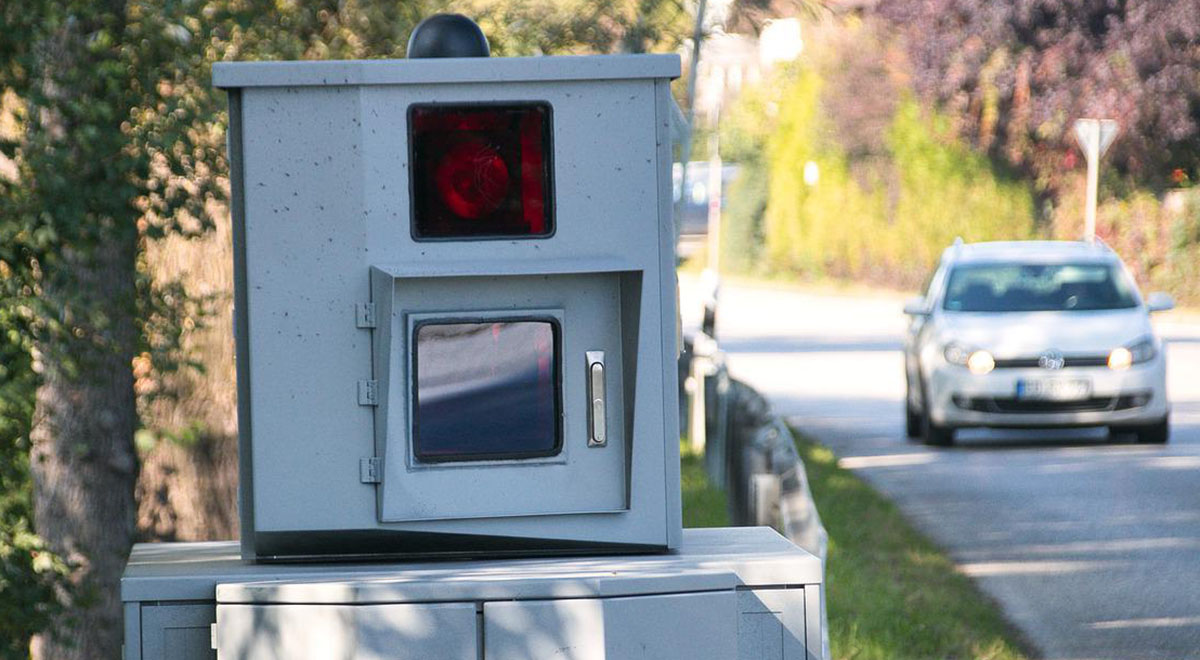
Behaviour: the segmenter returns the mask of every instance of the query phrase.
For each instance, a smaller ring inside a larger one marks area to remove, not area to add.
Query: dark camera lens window
[[[413,206],[413,235],[418,239],[477,237],[547,236],[554,232],[550,200],[551,111],[547,103],[503,105],[413,105],[409,111],[411,157],[410,164]]]
[[[545,320],[506,320],[482,322],[432,322],[419,324],[415,331],[415,395],[414,444],[416,459],[429,462],[539,457],[557,454],[561,448],[558,338],[556,322]]]

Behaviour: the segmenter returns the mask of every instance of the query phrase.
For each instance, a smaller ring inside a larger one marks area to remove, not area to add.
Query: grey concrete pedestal
[[[620,660],[628,658],[683,659],[805,660],[821,657],[820,607],[821,571],[819,560],[767,528],[685,529],[681,549],[669,554],[371,564],[252,564],[241,561],[237,542],[141,544],[134,549],[121,586],[126,618],[125,660],[213,658],[303,659],[377,658],[490,660],[560,658]]]

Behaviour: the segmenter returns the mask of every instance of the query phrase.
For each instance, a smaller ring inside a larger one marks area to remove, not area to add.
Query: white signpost
[[[1076,120],[1074,127],[1077,140],[1086,157],[1088,165],[1086,210],[1084,240],[1091,242],[1095,241],[1099,162],[1115,139],[1119,131],[1119,125],[1115,120],[1085,118]]]

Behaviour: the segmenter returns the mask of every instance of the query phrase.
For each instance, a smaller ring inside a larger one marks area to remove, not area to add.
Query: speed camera
[[[670,186],[669,81],[680,73],[675,55],[540,58],[460,58],[395,61],[221,63],[214,67],[214,82],[229,92],[231,181],[233,193],[243,556],[258,560],[378,555],[563,553],[671,549],[680,539],[675,286]]]

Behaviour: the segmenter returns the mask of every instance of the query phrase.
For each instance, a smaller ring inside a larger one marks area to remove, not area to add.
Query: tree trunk
[[[119,125],[128,110],[129,81],[121,71],[120,51],[98,36],[125,37],[125,0],[99,0],[94,3],[71,3],[51,24],[32,49],[29,142],[30,181],[28,185],[58,238],[37,265],[44,314],[35,343],[35,368],[41,375],[30,438],[35,529],[50,548],[73,564],[72,589],[62,595],[68,606],[32,644],[33,655],[40,660],[114,660],[120,656],[123,632],[119,585],[133,537],[137,462],[133,439],[137,417],[131,361],[136,347],[138,215],[129,183],[131,161],[121,158],[128,145]]]
[[[80,303],[89,315],[100,311],[105,318],[81,338],[73,337],[39,346],[43,383],[37,394],[31,466],[34,480],[34,512],[37,531],[52,549],[79,566],[73,578],[77,586],[66,614],[32,644],[35,657],[43,659],[116,659],[120,654],[123,632],[119,582],[133,540],[137,462],[133,441],[136,413],[131,364],[136,336],[134,323],[136,235],[131,231],[113,231],[107,244],[95,245],[82,255],[67,255],[66,264],[72,274],[72,285],[47,285],[46,298],[61,309]],[[69,355],[75,372],[71,374],[58,356]]]

